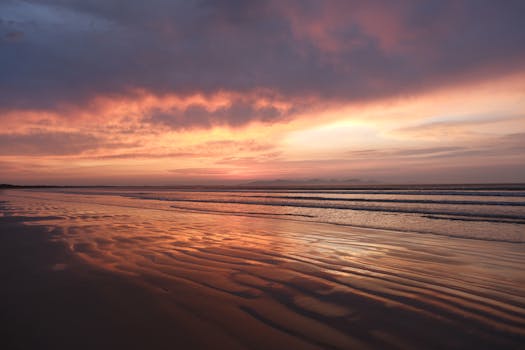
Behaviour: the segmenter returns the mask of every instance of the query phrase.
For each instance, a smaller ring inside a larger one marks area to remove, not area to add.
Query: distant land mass
[[[59,188],[78,187],[100,187],[98,186],[69,186],[49,185],[20,185],[4,184],[0,184],[0,189],[14,189],[21,188],[19,189],[26,188]]]
[[[138,188],[196,190],[234,190],[265,189],[269,190],[274,189],[290,189],[299,190],[303,189],[342,190],[347,189],[364,190],[368,189],[373,190],[399,190],[403,189],[416,190],[525,190],[525,183],[475,183],[463,184],[459,183],[441,184],[421,183],[417,184],[391,184],[365,180],[355,179],[342,180],[322,179],[309,179],[303,180],[281,179],[273,180],[261,180],[248,182],[234,185],[230,184],[218,185],[186,185],[182,184],[162,185],[81,185],[24,185],[0,184],[0,190],[4,189],[44,189],[93,188]]]
[[[336,186],[353,185],[379,184],[380,183],[376,181],[357,179],[323,179],[316,178],[312,179],[285,179],[265,180],[261,180],[249,182],[242,186],[317,186],[329,186],[338,185]]]

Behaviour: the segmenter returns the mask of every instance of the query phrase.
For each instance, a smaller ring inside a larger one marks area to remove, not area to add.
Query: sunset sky
[[[0,183],[28,184],[145,185],[238,183],[256,180],[285,179],[357,179],[387,183],[525,182],[525,1],[444,1],[344,1],[286,0],[262,1],[74,0],[0,1]]]

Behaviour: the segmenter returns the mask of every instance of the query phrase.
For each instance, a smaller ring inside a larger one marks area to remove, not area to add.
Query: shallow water
[[[242,204],[248,201],[281,201],[277,197],[300,196],[296,193],[172,192],[70,190],[68,194],[60,191],[3,191],[0,200],[5,201],[3,215],[34,217],[27,225],[44,225],[78,257],[101,268],[138,279],[161,291],[241,343],[258,341],[271,346],[271,337],[287,337],[295,339],[298,347],[347,348],[518,348],[525,338],[525,245],[521,243],[455,238],[456,230],[463,236],[522,241],[524,224],[422,218],[430,211],[444,212],[454,206],[455,213],[472,213],[486,220],[489,214],[521,216],[523,208],[498,204],[486,210],[470,204],[400,203],[412,212],[366,211],[362,213],[354,209],[337,209],[251,204]],[[419,222],[447,223],[441,235],[367,229],[311,222],[336,220],[342,212],[344,224],[357,222],[360,216],[372,215],[373,226],[391,227],[399,221],[405,230],[416,229]],[[394,199],[397,209],[400,194],[367,194],[357,196],[368,199]],[[520,197],[483,196],[484,201],[523,203]],[[476,201],[479,196],[447,195],[432,200]],[[320,194],[312,192],[313,196],[355,198],[355,193]],[[482,230],[469,235],[470,225],[482,225]],[[430,198],[412,193],[404,197],[417,200]],[[374,206],[389,207],[391,202],[376,202]],[[175,209],[179,204],[196,212]],[[414,213],[415,207],[424,209],[425,213]],[[308,202],[332,202],[308,198]],[[187,200],[207,199],[202,202],[183,202]],[[227,204],[234,197],[239,203]]]
[[[411,232],[430,233],[459,237],[516,242],[525,242],[525,190],[517,190],[413,189],[409,186],[403,190],[279,190],[209,190],[205,191],[140,188],[136,189],[65,189],[53,190],[57,192],[83,195],[87,194],[125,197],[137,199],[133,205],[149,207],[153,206],[195,211],[247,215],[272,216],[284,219],[330,223],[362,227]],[[157,202],[166,201],[164,205]]]

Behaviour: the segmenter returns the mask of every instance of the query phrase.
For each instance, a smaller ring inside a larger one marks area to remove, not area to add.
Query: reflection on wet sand
[[[44,225],[53,231],[53,237],[67,246],[69,250],[88,263],[124,276],[155,291],[156,295],[204,322],[211,332],[218,333],[240,347],[275,348],[329,348],[352,349],[381,348],[518,348],[525,339],[525,275],[521,269],[525,262],[525,248],[523,244],[483,241],[428,235],[359,229],[331,225],[254,217],[190,213],[163,209],[162,204],[157,207],[140,207],[136,200],[114,197],[88,201],[81,195],[6,193],[1,199],[7,201],[5,215],[43,217],[25,225]],[[52,268],[63,269],[67,266],[57,265]]]

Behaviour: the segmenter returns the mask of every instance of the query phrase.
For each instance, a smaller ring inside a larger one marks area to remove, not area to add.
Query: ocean
[[[185,320],[197,317],[209,341],[224,344],[223,348],[443,349],[519,349],[525,339],[525,190],[520,187],[474,188],[470,186],[442,187],[398,186],[394,188],[305,189],[143,188],[69,188],[0,190],[0,232],[8,244],[27,230],[37,230],[65,249],[64,258],[36,264],[53,276],[67,271],[84,277],[73,260],[130,281],[153,293],[147,300],[177,305],[163,310]],[[9,249],[7,269],[12,260],[38,254],[38,246],[35,251]],[[100,285],[103,294],[113,306],[115,294]],[[17,288],[5,298],[23,295]],[[68,308],[64,307],[61,319],[69,319]],[[146,301],[141,312],[154,308]],[[140,317],[135,324],[149,326]],[[56,288],[44,295],[61,293]],[[79,300],[69,294],[64,300]]]
[[[425,233],[476,239],[515,242],[525,242],[525,188],[500,186],[477,189],[471,189],[467,186],[459,186],[440,189],[435,186],[399,186],[395,189],[259,189],[204,189],[136,188],[111,188],[55,189],[50,191],[57,193],[93,196],[99,196],[96,200],[104,202],[106,197],[101,196],[110,196],[113,204],[116,197],[134,200],[124,202],[128,205],[149,208],[162,208],[166,210],[269,217],[285,220],[298,220],[404,232]]]

